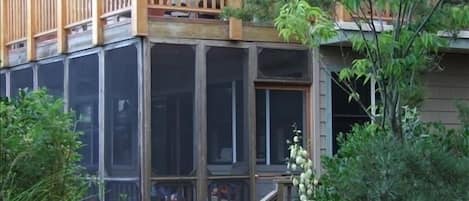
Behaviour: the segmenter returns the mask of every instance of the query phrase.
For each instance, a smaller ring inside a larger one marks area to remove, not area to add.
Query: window
[[[300,79],[305,80],[309,78],[308,71],[308,63],[309,59],[307,50],[295,50],[269,49],[263,48],[259,54],[258,58],[259,78],[270,78],[289,79],[293,79],[297,80]]]
[[[354,124],[359,123],[363,123],[369,121],[369,117],[367,115],[357,103],[353,100],[349,102],[349,94],[344,91],[339,85],[332,80],[331,82],[332,84],[331,88],[332,92],[332,135],[333,133],[332,146],[333,154],[336,154],[339,147],[337,141],[337,137],[339,137],[340,133],[345,133],[349,132]],[[369,84],[363,86],[363,80],[358,80],[353,83],[354,87],[360,95],[360,98],[363,104],[367,107],[371,105],[371,90]],[[337,80],[338,76],[334,73],[333,77]]]
[[[150,195],[151,197],[151,201],[192,201],[196,199],[196,196],[194,182],[187,182],[183,181],[173,182],[158,182],[154,181],[151,185]]]
[[[118,181],[106,181],[105,184],[105,200],[108,201],[140,201],[140,193],[138,185],[138,182]]]
[[[274,165],[281,165],[286,164],[286,159],[288,155],[288,146],[286,143],[287,140],[291,140],[293,136],[293,124],[299,129],[304,130],[305,108],[305,92],[302,90],[287,90],[265,89],[256,89],[256,132],[257,164]]]
[[[209,201],[244,201],[249,200],[248,185],[248,181],[228,180],[211,180],[213,181],[209,181],[208,188],[208,195]]]
[[[151,90],[151,103],[152,147],[152,176],[186,176],[195,174],[195,170],[194,166],[197,147],[197,143],[195,142],[193,125],[194,117],[195,59],[195,51],[192,46],[161,44],[157,44],[151,50],[152,77]]]
[[[12,71],[10,74],[11,78],[10,97],[16,97],[18,94],[20,89],[21,90],[27,89],[32,91],[33,87],[33,72],[32,68],[28,67],[28,68]]]
[[[115,177],[138,177],[138,97],[137,50],[135,46],[129,46],[121,48],[106,51],[105,56],[105,127],[105,162],[106,176]]]
[[[247,135],[244,131],[244,112],[244,83],[243,74],[246,62],[245,57],[247,52],[243,49],[227,48],[210,48],[207,55],[207,156],[210,173],[215,175],[224,174],[247,174],[246,149],[247,151]],[[216,165],[228,165],[232,167],[227,169],[216,168]],[[241,168],[245,170],[240,172]]]
[[[0,76],[0,97],[6,97],[6,78],[5,73],[1,73]]]
[[[84,134],[80,137],[83,144],[83,146],[80,151],[82,155],[82,164],[90,174],[96,174],[98,170],[99,136],[98,107],[99,88],[98,55],[95,54],[71,59],[69,65],[69,99],[70,107],[75,113],[77,121],[75,127],[77,131],[80,131]]]
[[[52,95],[56,97],[63,97],[64,83],[64,65],[63,61],[56,61],[58,62],[54,62],[45,64],[40,64],[38,68],[38,86],[47,88],[48,92]]]

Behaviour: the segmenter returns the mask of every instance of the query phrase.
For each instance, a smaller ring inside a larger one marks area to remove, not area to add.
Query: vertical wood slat
[[[144,36],[148,35],[148,2],[145,0],[132,0],[131,2],[132,8],[131,7],[131,12],[132,20],[131,18],[132,30],[132,34],[135,36]]]
[[[68,9],[67,8],[66,2],[70,0],[56,0],[57,6],[57,18],[56,16],[57,24],[57,51],[59,54],[66,53],[67,49],[67,42],[66,31],[65,27],[68,23],[67,14]]]
[[[35,0],[27,0],[27,6],[26,4],[27,12],[27,24],[26,22],[27,28],[26,40],[27,44],[27,60],[30,61],[34,61],[36,58],[36,47],[34,34],[36,33],[36,24],[34,18],[37,16],[35,10],[36,12],[36,5],[37,1]]]
[[[8,50],[6,46],[6,37],[7,31],[3,31],[5,30],[9,30],[9,27],[7,23],[9,19],[8,20],[8,15],[9,13],[7,11],[8,1],[2,0],[0,2],[0,63],[0,67],[8,66],[8,62],[7,58]]]
[[[235,17],[230,17],[229,20],[229,39],[232,40],[242,40],[242,33],[243,31],[242,20],[234,18]],[[229,1],[228,2],[228,6],[230,6],[234,8],[242,8],[242,0],[231,0]],[[203,0],[205,1],[207,0]]]
[[[92,36],[93,45],[99,45],[103,44],[103,22],[101,19],[103,9],[103,5],[104,1],[100,0],[92,0],[92,33],[93,31]]]

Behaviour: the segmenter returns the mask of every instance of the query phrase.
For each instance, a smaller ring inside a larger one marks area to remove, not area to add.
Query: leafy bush
[[[71,114],[64,113],[64,108],[62,100],[55,100],[43,90],[28,93],[20,92],[19,97],[14,100],[0,100],[0,201],[56,201],[60,200],[73,201],[82,199],[86,189],[82,175],[80,174],[81,168],[78,164],[80,157],[77,151],[80,147],[79,135],[71,130],[74,121]]]
[[[371,123],[363,125],[356,125],[348,135],[347,140],[340,138],[341,148],[337,155],[332,158],[323,158],[323,164],[326,172],[319,180],[321,184],[313,188],[314,192],[310,194],[305,194],[304,200],[320,200],[355,201],[367,200],[382,201],[413,200],[431,201],[444,200],[469,200],[469,193],[468,189],[469,183],[469,131],[465,129],[448,129],[438,123],[424,123],[418,120],[418,113],[414,110],[405,109],[406,113],[403,123],[406,139],[402,141],[396,138],[389,129],[382,129],[377,125]],[[290,161],[294,164],[298,161]]]

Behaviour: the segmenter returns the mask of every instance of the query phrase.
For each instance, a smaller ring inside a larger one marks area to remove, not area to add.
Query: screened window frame
[[[273,44],[260,44],[255,46],[257,51],[256,60],[256,75],[255,80],[259,82],[284,82],[288,84],[299,84],[308,83],[312,82],[313,78],[312,71],[313,73],[313,50],[309,48],[302,45],[296,45],[288,46],[280,44],[281,45]],[[259,58],[261,54],[264,49],[280,50],[287,51],[306,51],[308,56],[306,61],[307,65],[304,73],[304,77],[299,78],[283,76],[270,76],[266,75],[262,76],[262,73],[259,64]]]
[[[278,83],[266,82],[257,80],[255,83],[255,90],[264,90],[287,91],[298,91],[303,92],[303,124],[302,133],[303,145],[310,154],[312,150],[311,144],[312,130],[312,119],[313,121],[312,107],[311,84],[306,82],[307,83]],[[257,163],[257,156],[254,160],[256,164],[256,172],[263,174],[267,174],[271,172],[275,172],[276,173],[287,170],[287,164],[267,164],[267,154],[270,150],[269,151],[267,147],[270,146],[270,138],[267,138],[267,131],[266,129],[266,163]],[[259,126],[256,119],[256,131],[255,135],[257,140],[257,126]],[[267,116],[266,121],[265,127],[270,126],[267,122]],[[255,150],[257,155],[257,146]],[[286,143],[285,141],[285,146],[287,146]],[[256,109],[257,111],[257,104]],[[267,110],[267,104],[266,107]]]
[[[227,179],[249,179],[249,164],[251,161],[249,155],[248,150],[243,150],[245,151],[243,160],[237,161],[238,156],[237,149],[242,149],[244,145],[249,148],[249,133],[244,133],[249,130],[245,122],[247,118],[246,113],[247,108],[248,90],[249,82],[248,77],[249,67],[249,48],[241,46],[221,45],[207,44],[205,57],[206,59],[206,68],[208,73],[208,55],[211,48],[234,49],[243,50],[243,60],[240,67],[242,71],[242,85],[238,86],[235,80],[231,82],[232,95],[231,98],[231,139],[232,140],[231,145],[232,146],[231,155],[232,159],[230,163],[209,163],[208,142],[205,148],[207,151],[207,163],[206,161],[207,171],[230,171],[238,169],[233,166],[239,163],[246,163],[242,167],[248,168],[246,172],[241,174],[211,175],[206,176],[208,180]],[[242,100],[241,101],[243,104],[241,109],[242,121],[242,130],[240,133],[237,129],[237,109],[236,103],[237,99],[237,94],[236,89],[241,87]],[[207,73],[204,79],[206,83],[206,97],[208,102],[208,75]],[[243,140],[241,147],[238,147],[237,140],[240,136]],[[204,135],[208,140],[208,130]],[[207,127],[209,124],[207,115],[207,117]],[[206,109],[208,110],[208,105]]]
[[[8,75],[6,79],[7,84],[8,88],[6,91],[8,97],[11,98],[12,98],[12,92],[13,94],[12,88],[12,84],[13,80],[12,77],[12,73],[14,73],[16,71],[24,70],[30,68],[32,72],[32,88],[28,90],[35,90],[37,89],[36,68],[35,70],[36,64],[34,63],[28,63],[30,64],[25,64],[18,66],[12,67],[12,68],[7,70]]]
[[[68,58],[65,56],[61,55],[59,56],[53,57],[45,59],[38,61],[35,65],[34,78],[34,82],[35,90],[39,89],[42,86],[39,86],[39,71],[41,67],[41,65],[45,65],[58,62],[62,62],[63,72],[63,97],[60,97],[64,100],[65,104],[64,103],[65,109],[67,109],[66,100],[66,95],[68,92],[68,85],[65,83],[68,83],[68,71],[67,73],[68,67]]]

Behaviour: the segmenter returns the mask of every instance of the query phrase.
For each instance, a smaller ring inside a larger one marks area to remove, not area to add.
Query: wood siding
[[[422,119],[426,121],[434,121],[441,122],[450,127],[456,127],[460,125],[457,110],[455,106],[456,101],[460,100],[469,103],[469,63],[467,59],[468,54],[445,54],[440,64],[442,71],[436,71],[428,73],[425,77],[425,99],[422,106]]]

